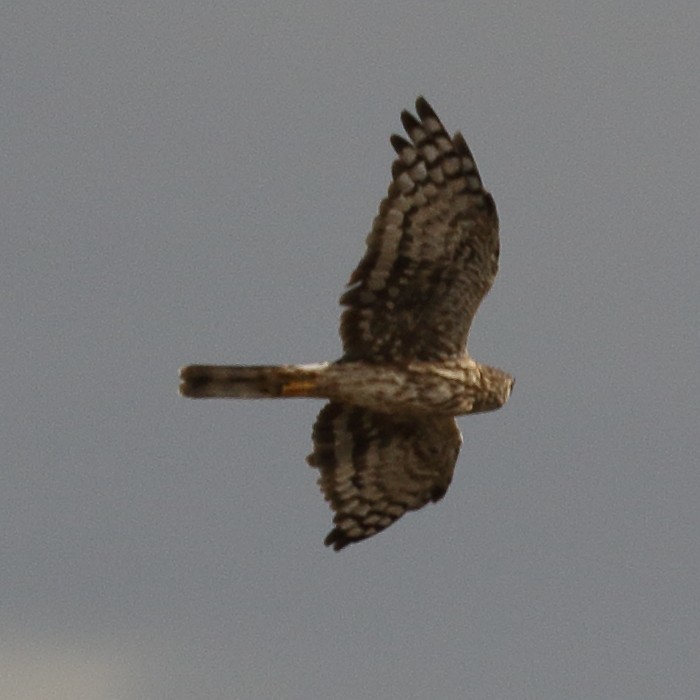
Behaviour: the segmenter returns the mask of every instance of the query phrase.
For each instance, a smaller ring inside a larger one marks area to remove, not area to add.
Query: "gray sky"
[[[94,2],[24,0],[0,9],[2,273],[0,279],[4,400],[0,409],[3,458],[0,497],[0,697],[82,700],[280,699],[696,700],[700,693],[700,370],[700,195],[700,6],[695,0],[620,2],[489,1],[413,2]],[[474,325],[470,347],[475,357],[517,375],[511,402],[500,412],[459,420],[466,441],[446,500],[405,518],[385,533],[336,555],[321,545],[332,517],[304,460],[319,402],[191,402],[177,396],[177,369],[188,362],[256,363],[328,360],[340,355],[337,303],[389,181],[391,132],[400,130],[399,113],[423,93],[451,131],[462,129],[499,208],[502,226],[502,270]]]

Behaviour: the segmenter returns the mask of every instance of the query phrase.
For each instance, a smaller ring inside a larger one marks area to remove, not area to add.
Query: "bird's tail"
[[[271,398],[318,397],[318,379],[327,365],[323,364],[310,365],[246,366],[191,365],[180,369],[180,394],[190,398]]]

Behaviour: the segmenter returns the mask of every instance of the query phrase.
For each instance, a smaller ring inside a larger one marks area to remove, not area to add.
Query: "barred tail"
[[[180,394],[190,398],[276,398],[299,397],[318,397],[317,381],[326,365],[244,366],[191,365],[180,369]]]

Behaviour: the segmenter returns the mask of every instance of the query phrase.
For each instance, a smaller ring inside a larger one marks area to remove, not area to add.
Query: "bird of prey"
[[[308,397],[326,399],[313,428],[313,451],[306,461],[321,472],[317,482],[334,512],[334,527],[324,542],[337,550],[381,532],[408,511],[442,498],[450,484],[462,441],[454,416],[498,409],[508,401],[515,379],[500,369],[478,363],[467,353],[467,338],[477,308],[492,285],[497,272],[499,253],[498,219],[493,199],[483,186],[473,157],[461,133],[450,136],[429,103],[421,96],[416,100],[416,116],[404,110],[400,117],[409,139],[393,134],[390,141],[397,155],[392,167],[392,181],[367,238],[365,252],[339,302],[345,307],[339,324],[344,353],[335,363],[271,366],[230,366],[190,365],[181,370],[180,393],[190,398],[285,398]]]

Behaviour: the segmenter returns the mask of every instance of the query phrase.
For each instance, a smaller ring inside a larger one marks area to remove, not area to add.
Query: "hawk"
[[[408,511],[442,499],[449,486],[463,439],[454,416],[498,409],[508,401],[515,379],[500,369],[477,363],[467,352],[467,338],[474,315],[497,275],[499,252],[498,221],[494,200],[483,186],[473,156],[459,131],[451,138],[429,103],[421,96],[416,101],[417,117],[403,110],[401,120],[409,139],[393,134],[390,141],[397,155],[392,167],[392,181],[367,238],[365,254],[352,274],[340,302],[344,307],[339,328],[345,354],[333,363],[272,366],[226,366],[192,365],[181,369],[180,393],[189,398],[286,398],[307,397],[327,399],[313,427],[313,451],[306,461],[321,472],[317,482],[334,512],[334,527],[324,541],[336,551],[381,532]]]

